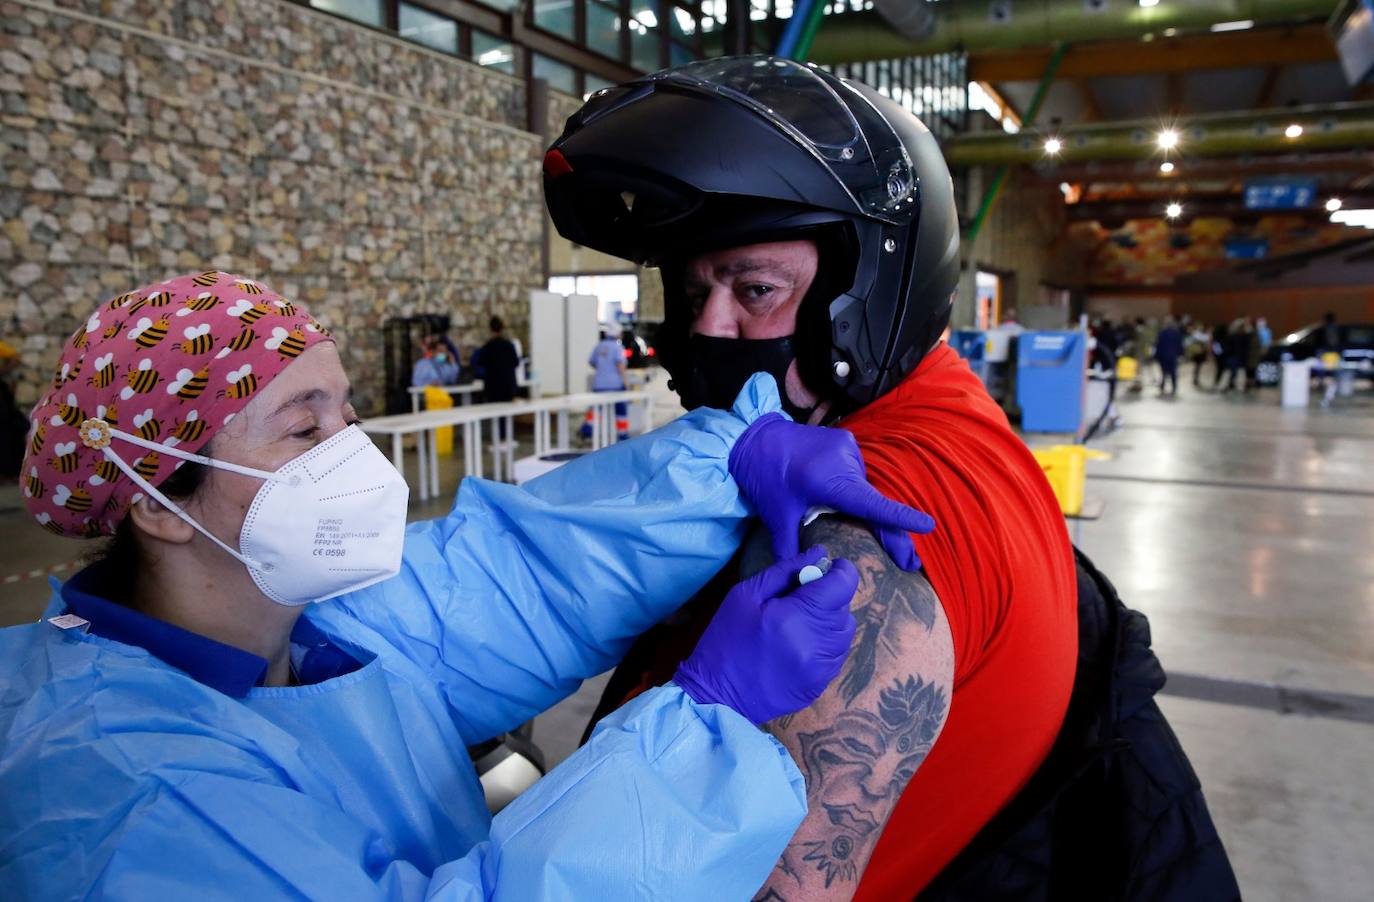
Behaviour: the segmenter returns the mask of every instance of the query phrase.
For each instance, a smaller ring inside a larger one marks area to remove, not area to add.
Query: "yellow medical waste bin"
[[[1117,377],[1119,381],[1128,382],[1134,381],[1138,376],[1138,359],[1128,356],[1123,356],[1118,358],[1116,367]]]
[[[426,386],[424,393],[425,406],[427,410],[446,409],[454,407],[452,396],[447,391],[435,386]],[[435,430],[437,454],[448,456],[453,452],[453,427],[443,427]]]
[[[1085,464],[1087,459],[1109,459],[1111,455],[1082,445],[1058,445],[1044,448],[1031,448],[1032,452],[1053,489],[1062,511],[1066,516],[1076,516],[1082,511],[1086,474]]]

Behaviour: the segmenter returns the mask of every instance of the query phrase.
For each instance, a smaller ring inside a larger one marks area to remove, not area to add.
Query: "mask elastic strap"
[[[300,479],[299,475],[284,476],[274,472],[261,470],[180,450],[171,446],[149,441],[112,427],[108,429],[111,435],[131,444],[153,451],[166,454],[184,461],[192,462],[255,478],[294,485],[299,483]],[[118,461],[117,456],[111,459]]]
[[[183,510],[180,506],[173,502],[141,476],[110,447],[106,446],[103,450],[105,457],[110,460],[139,487],[161,504],[241,563],[247,567],[263,569],[209,531]],[[122,433],[115,433],[123,437]]]

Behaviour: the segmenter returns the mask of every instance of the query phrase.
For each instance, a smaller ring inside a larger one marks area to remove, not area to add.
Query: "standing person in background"
[[[1183,333],[1171,316],[1166,319],[1164,327],[1156,338],[1155,356],[1161,367],[1160,395],[1167,393],[1172,396],[1177,396],[1177,374],[1179,362],[1183,354],[1184,346]]]
[[[458,353],[446,336],[431,335],[425,337],[421,344],[423,355],[416,363],[413,369],[411,387],[439,386],[452,385],[457,382],[459,374]]]
[[[1247,318],[1245,331],[1246,339],[1244,363],[1246,376],[1244,391],[1248,393],[1258,389],[1257,368],[1264,354],[1265,346],[1261,337],[1258,326],[1255,321]]]
[[[1150,364],[1156,360],[1155,349],[1160,330],[1157,320],[1153,318],[1146,320],[1142,318],[1137,318],[1136,338],[1137,348],[1136,356],[1139,358],[1142,381],[1147,378],[1152,379]],[[1162,384],[1162,380],[1154,384]]]
[[[24,455],[27,435],[30,425],[29,419],[17,405],[11,378],[20,361],[19,352],[7,342],[0,341],[0,475],[11,480],[19,476]]]
[[[1265,317],[1259,317],[1256,322],[1256,329],[1261,347],[1261,353],[1267,353],[1273,342],[1273,335],[1272,330],[1269,326]]]
[[[1229,328],[1225,322],[1218,322],[1212,332],[1211,352],[1215,363],[1215,371],[1212,389],[1215,390],[1219,388],[1225,369],[1225,362],[1229,337]]]
[[[1193,363],[1192,385],[1196,388],[1201,388],[1200,379],[1201,369],[1208,356],[1211,343],[1211,335],[1201,322],[1195,322],[1187,336],[1186,347],[1187,358]]]
[[[488,325],[493,336],[474,354],[473,367],[480,368],[478,373],[484,382],[484,393],[486,402],[508,402],[514,399],[517,385],[516,371],[519,364],[519,356],[514,344],[504,335],[504,324],[500,317],[492,316]]]
[[[1334,312],[1327,312],[1324,316],[1322,326],[1318,338],[1318,353],[1336,351],[1341,351],[1340,333]]]
[[[625,354],[622,342],[614,337],[614,326],[601,329],[600,340],[589,355],[588,363],[594,370],[592,389],[594,392],[623,391],[627,388]],[[624,402],[616,402],[615,407],[616,424],[619,441],[628,439],[628,405]],[[591,439],[594,415],[590,408],[580,431],[582,438]]]
[[[1229,325],[1224,352],[1224,367],[1228,379],[1222,392],[1229,392],[1236,389],[1237,375],[1245,365],[1249,352],[1249,326],[1245,318],[1238,318]]]

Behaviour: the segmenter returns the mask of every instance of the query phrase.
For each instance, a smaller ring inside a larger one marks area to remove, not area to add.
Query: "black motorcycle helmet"
[[[768,342],[735,341],[739,354],[716,354],[717,361],[744,358],[747,369],[784,370],[794,355],[806,386],[844,411],[868,403],[899,383],[936,343],[948,322],[959,274],[957,215],[949,172],[933,136],[913,115],[864,85],[838,79],[812,66],[780,58],[752,56],[712,59],[662,71],[595,94],[570,120],[544,158],[544,183],[548,207],[557,230],[572,242],[663,270],[666,318],[655,346],[686,406],[729,406],[703,379],[702,348],[690,334],[694,313],[683,295],[681,273],[687,261],[710,250],[805,237],[817,243],[820,260],[817,276],[802,303],[794,337]]]

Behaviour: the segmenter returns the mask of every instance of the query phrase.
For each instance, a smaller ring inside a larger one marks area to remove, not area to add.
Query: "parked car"
[[[1280,380],[1280,364],[1286,360],[1304,360],[1315,356],[1321,341],[1322,323],[1315,323],[1290,334],[1272,345],[1257,367],[1256,376],[1260,385],[1277,385]],[[1374,323],[1340,323],[1339,327],[1341,339],[1341,351],[1343,359],[1356,362],[1367,361],[1365,367],[1374,367]]]

